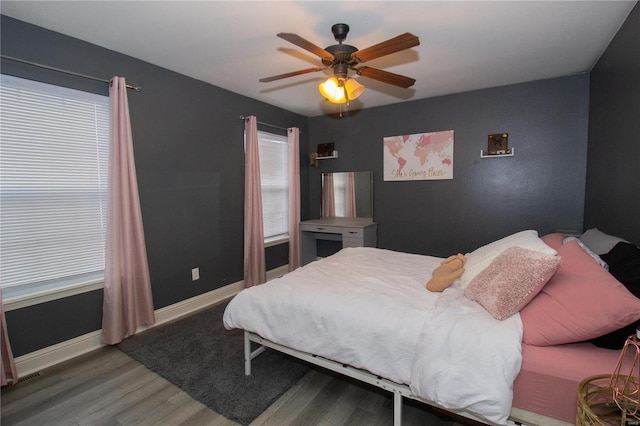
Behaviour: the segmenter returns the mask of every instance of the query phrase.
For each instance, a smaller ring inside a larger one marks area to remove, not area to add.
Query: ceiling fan
[[[350,69],[359,75],[403,88],[407,88],[415,84],[415,79],[401,75],[366,66],[359,66],[361,63],[407,49],[414,47],[420,44],[419,38],[412,34],[406,33],[361,50],[351,45],[343,44],[349,31],[349,25],[342,23],[332,25],[331,30],[338,44],[329,46],[324,49],[293,33],[278,33],[277,36],[302,48],[320,57],[323,66],[305,69],[259,79],[260,82],[269,82],[281,79],[332,68],[334,76],[319,85],[319,91],[325,98],[334,103],[341,104],[346,103],[358,97],[364,91],[364,86],[347,76]]]

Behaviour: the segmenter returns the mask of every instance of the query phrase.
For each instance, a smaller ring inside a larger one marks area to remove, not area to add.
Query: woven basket
[[[587,378],[580,383],[578,390],[576,425],[590,426],[591,425],[611,425],[624,426],[636,424],[637,420],[632,417],[627,416],[618,406],[614,400],[611,385],[611,375],[600,375]]]
[[[640,425],[640,328],[637,336],[629,336],[626,341],[621,353],[617,366],[612,375],[610,386],[613,392],[612,396],[620,409],[626,413],[628,418],[637,420],[636,425]],[[625,361],[632,361],[629,365],[625,365]]]

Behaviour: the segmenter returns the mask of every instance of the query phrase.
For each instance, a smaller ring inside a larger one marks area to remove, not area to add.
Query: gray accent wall
[[[639,171],[640,129],[640,11],[637,5],[590,75],[584,74],[432,98],[346,113],[343,118],[332,116],[304,117],[193,79],[128,56],[3,16],[0,23],[1,53],[105,79],[117,74],[144,88],[141,93],[129,92],[136,163],[155,306],[156,310],[241,280],[243,257],[243,125],[239,115],[256,115],[259,120],[283,127],[298,126],[301,130],[302,219],[319,218],[321,172],[370,170],[374,172],[374,218],[378,223],[378,243],[381,248],[441,256],[470,251],[485,243],[523,229],[535,229],[542,235],[558,229],[580,230],[594,226],[640,243]],[[13,354],[19,356],[98,330],[101,326],[102,290],[6,312]],[[383,137],[435,131],[454,130],[454,180],[438,181],[388,182],[382,181]],[[107,95],[107,85],[2,60],[2,72]],[[516,148],[514,157],[481,159],[479,151],[487,146],[487,134],[509,132],[509,146]],[[308,165],[308,155],[324,142],[335,142],[340,158],[321,161],[317,169]],[[287,263],[288,246],[267,248],[268,269]],[[192,284],[190,270],[199,266],[201,279]]]
[[[140,93],[128,91],[137,173],[155,310],[162,308],[243,279],[243,232],[244,182],[243,122],[239,116],[256,115],[260,121],[283,127],[295,126],[301,128],[301,158],[307,160],[308,117],[292,113],[104,48],[10,18],[1,16],[1,49],[3,54],[83,74],[109,79],[114,75],[125,76],[128,83],[143,86]],[[102,313],[102,289],[93,292],[7,312],[6,316],[14,355],[19,356],[100,329]],[[2,60],[3,73],[107,95],[109,85]],[[288,263],[288,244],[266,249],[268,265],[272,268]],[[195,267],[200,267],[200,280],[192,283],[190,270]],[[307,215],[308,198],[302,193],[302,216]],[[307,168],[301,172],[302,186],[308,186]]]
[[[520,230],[533,229],[543,235],[558,229],[582,230],[586,166],[589,93],[589,76],[584,74],[439,97],[344,113],[342,118],[335,116],[313,117],[310,121],[310,152],[315,152],[318,143],[334,142],[340,158],[321,161],[318,168],[310,171],[310,213],[316,217],[319,211],[321,173],[331,171],[372,170],[374,174],[374,219],[378,224],[378,244],[381,248],[445,257],[458,252],[468,252],[483,244]],[[453,180],[409,181],[383,181],[383,140],[385,136],[404,135],[454,129]],[[509,146],[516,149],[513,157],[481,159],[480,151],[487,148],[488,134],[509,133]]]
[[[585,196],[585,228],[595,227],[607,233],[619,236],[640,245],[640,3],[636,5],[594,68],[591,73],[591,87],[586,195]]]

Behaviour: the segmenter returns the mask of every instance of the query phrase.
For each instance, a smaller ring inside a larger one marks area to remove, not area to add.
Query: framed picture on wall
[[[317,156],[320,157],[330,157],[334,155],[335,145],[335,143],[321,143],[317,145]]]
[[[454,130],[385,137],[383,141],[383,175],[384,181],[437,180],[453,179]]]
[[[488,148],[486,154],[491,155],[509,154],[510,152],[508,145],[508,133],[503,133],[499,134],[488,134]]]

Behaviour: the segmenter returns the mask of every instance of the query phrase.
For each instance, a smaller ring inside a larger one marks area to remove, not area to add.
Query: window
[[[288,201],[288,146],[287,137],[258,130],[262,200],[265,244],[282,242],[288,239],[289,224]]]
[[[13,77],[2,75],[0,91],[0,283],[5,298],[30,296],[34,293],[59,292],[60,288],[79,283],[98,282],[102,285],[104,270],[109,134],[109,97],[103,96]]]

